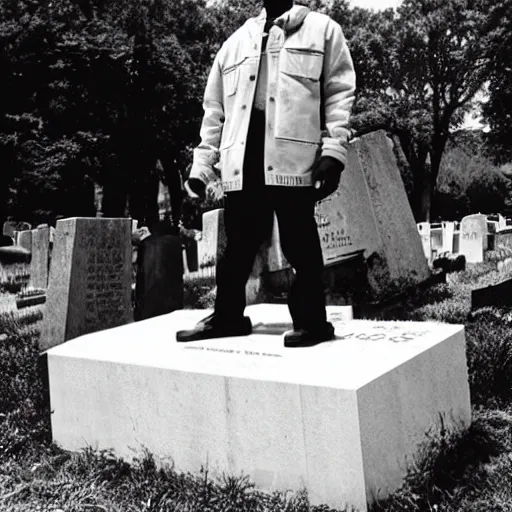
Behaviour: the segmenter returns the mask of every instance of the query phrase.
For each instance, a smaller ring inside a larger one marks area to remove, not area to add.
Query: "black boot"
[[[245,316],[235,320],[221,321],[212,314],[199,322],[193,329],[187,330],[181,330],[176,333],[176,340],[179,342],[187,342],[218,338],[240,336],[246,336],[252,334],[252,324],[250,318]]]
[[[320,328],[310,329],[295,329],[292,331],[288,331],[284,336],[284,346],[289,348],[306,347],[310,347],[326,341],[334,340],[335,336],[335,331],[333,325],[329,322],[325,322]]]

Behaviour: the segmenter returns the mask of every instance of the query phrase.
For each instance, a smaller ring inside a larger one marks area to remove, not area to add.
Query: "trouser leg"
[[[264,183],[264,136],[265,118],[263,112],[253,111],[246,144],[246,151],[243,174],[243,191],[226,193],[224,219],[227,241],[227,245],[224,253],[217,265],[217,293],[215,307],[215,317],[231,319],[243,316],[246,303],[246,284],[251,272],[255,258],[263,241],[270,235],[272,227],[273,217],[272,207],[266,199],[266,189]]]
[[[326,321],[325,296],[323,285],[323,259],[317,226],[314,216],[314,205],[313,188],[272,187],[270,192],[272,197],[272,202],[277,215],[282,250],[286,258],[295,271],[295,278],[289,294],[288,303],[295,329],[315,330],[324,326]]]

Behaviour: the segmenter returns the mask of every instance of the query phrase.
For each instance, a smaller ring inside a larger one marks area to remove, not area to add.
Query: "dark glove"
[[[198,198],[202,201],[206,198],[206,186],[200,179],[194,178],[190,178],[185,184],[185,188],[190,196]]]
[[[312,169],[312,179],[315,190],[315,200],[319,201],[325,198],[334,192],[337,188],[339,184],[341,174],[344,169],[344,165],[338,160],[329,156],[323,156],[315,163]]]

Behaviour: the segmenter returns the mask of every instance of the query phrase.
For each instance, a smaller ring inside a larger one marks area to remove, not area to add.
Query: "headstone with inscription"
[[[185,344],[175,342],[176,330],[190,328],[211,311],[185,310],[74,339],[47,352],[52,433],[55,442],[67,450],[80,450],[87,446],[113,450],[117,455],[131,459],[148,450],[159,461],[171,460],[177,471],[199,473],[206,463],[212,476],[247,474],[256,485],[268,491],[307,490],[311,505],[327,504],[330,508],[368,510],[368,504],[400,487],[427,434],[442,428],[449,431],[469,426],[471,414],[464,331],[463,326],[424,322],[372,322],[351,319],[351,308],[327,307],[328,318],[336,328],[336,340],[305,349],[285,349],[281,334],[292,326],[286,305],[262,304],[245,309],[255,328],[250,336],[209,340]]]
[[[420,238],[394,154],[389,145],[389,140],[383,131],[377,131],[354,140],[349,146],[346,168],[342,175],[337,191],[317,204],[315,214],[326,265],[340,262],[363,251],[369,270],[369,279],[373,291],[378,295],[385,294],[392,282],[397,282],[413,284],[426,280],[430,276],[428,265],[424,255]],[[274,242],[269,252],[269,270],[279,270],[279,265],[287,260],[279,254],[280,248],[275,242],[279,239],[274,230]]]
[[[44,320],[41,337],[41,348],[45,350],[49,348],[81,335],[129,323],[132,319],[131,294],[132,265],[131,220],[122,218],[70,218],[57,221]]]
[[[478,263],[484,261],[484,253],[487,248],[487,219],[485,215],[481,214],[475,214],[464,217],[461,222],[460,230],[459,253],[464,255],[468,263]]]
[[[32,231],[32,254],[30,268],[30,286],[37,288],[46,289],[48,285],[49,257],[50,233],[50,229],[47,225],[33,230]]]
[[[202,237],[198,244],[198,264],[199,268],[215,266],[218,259],[225,247],[226,241],[224,227],[224,211],[222,208],[203,213],[202,220]]]

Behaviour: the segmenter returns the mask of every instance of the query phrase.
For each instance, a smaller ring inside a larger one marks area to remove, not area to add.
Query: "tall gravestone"
[[[459,252],[465,256],[467,262],[472,263],[484,262],[484,253],[487,248],[487,219],[485,215],[481,214],[475,214],[464,217],[461,222],[460,231]]]
[[[45,350],[68,340],[85,334],[126,324],[132,321],[131,290],[132,268],[131,219],[117,218],[70,218],[57,221],[43,326],[41,337],[41,348]]]
[[[30,285],[35,288],[39,288],[46,289],[48,285],[49,246],[50,242],[50,228],[45,226],[32,230],[32,254],[30,268]]]
[[[414,284],[426,280],[430,275],[417,226],[414,219],[396,160],[384,131],[376,131],[353,141],[349,147],[346,169],[342,175],[338,189],[330,196],[317,204],[315,213],[326,265],[339,262],[362,251],[368,266],[368,277],[373,291],[378,295],[388,292],[393,282]],[[269,252],[269,270],[278,270],[284,259],[277,244],[278,236],[274,231],[274,242]]]

